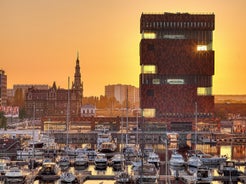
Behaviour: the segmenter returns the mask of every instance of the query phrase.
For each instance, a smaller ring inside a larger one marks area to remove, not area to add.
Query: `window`
[[[152,82],[152,84],[160,84],[160,79],[153,79]]]
[[[184,84],[184,79],[167,79],[167,83],[170,84],[175,85]]]
[[[212,88],[210,87],[198,87],[197,90],[197,95],[200,96],[208,96],[212,95]]]
[[[145,108],[147,109],[143,109],[143,116],[146,117],[155,117],[156,111],[154,108]]]
[[[197,51],[207,51],[208,49],[207,50],[207,45],[197,45]]]
[[[156,34],[154,33],[143,33],[142,36],[143,39],[155,39],[156,38]]]
[[[143,65],[142,68],[142,73],[147,74],[155,74],[156,72],[156,66],[154,65]]]

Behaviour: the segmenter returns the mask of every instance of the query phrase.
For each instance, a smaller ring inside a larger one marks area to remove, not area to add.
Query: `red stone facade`
[[[142,67],[142,72],[140,75],[140,103],[142,109],[155,109],[155,117],[160,118],[166,118],[172,122],[177,121],[184,122],[191,121],[190,119],[194,119],[195,107],[197,103],[197,112],[198,118],[212,118],[214,110],[214,97],[212,94],[212,77],[214,74],[214,52],[212,49],[212,32],[214,29],[214,14],[197,14],[177,13],[178,14],[167,13],[163,14],[142,14],[140,26],[140,31],[142,35],[142,39],[140,43],[140,64]],[[155,72],[144,72],[144,66],[155,66]],[[205,50],[198,50],[199,45],[205,46]],[[151,39],[146,36],[149,33],[153,35]],[[204,90],[204,93],[200,93],[199,90]]]

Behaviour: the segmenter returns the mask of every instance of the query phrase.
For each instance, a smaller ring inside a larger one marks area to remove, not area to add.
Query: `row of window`
[[[175,117],[192,118],[196,116],[199,118],[205,118],[212,117],[213,115],[213,113],[203,113],[199,112],[195,114],[195,113],[184,114],[182,113],[174,113],[169,112],[165,113],[162,113],[161,116],[166,117],[174,118]],[[146,108],[144,109],[143,110],[143,116],[146,117],[156,117],[157,113],[156,115],[156,109],[154,108]]]
[[[141,80],[142,82],[142,84],[153,85],[168,85],[166,84],[173,85],[182,85],[186,84],[188,85],[205,86],[211,86],[212,84],[212,76],[198,76],[190,75],[182,76],[178,76],[154,75],[144,75]]]
[[[208,28],[212,28],[214,27],[214,23],[212,22],[168,22],[162,21],[164,22],[143,22],[143,26],[147,28],[177,28],[175,27],[180,28],[206,28],[204,27]]]
[[[212,87],[198,87],[197,90],[197,96],[212,96]],[[146,95],[150,97],[154,97],[155,96],[154,89],[149,89],[146,91]]]

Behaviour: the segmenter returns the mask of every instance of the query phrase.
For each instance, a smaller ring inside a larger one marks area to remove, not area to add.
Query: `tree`
[[[4,115],[4,112],[0,111],[0,128],[4,128],[6,131],[7,123],[7,119]]]
[[[16,106],[23,107],[24,105],[24,97],[23,90],[21,88],[17,88],[16,92],[15,90],[14,99],[14,105]]]

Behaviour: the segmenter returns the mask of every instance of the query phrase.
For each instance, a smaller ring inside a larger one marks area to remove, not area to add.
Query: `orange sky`
[[[215,53],[215,74],[213,80],[213,94],[246,94],[246,52],[245,48],[246,38],[246,0],[208,0],[204,1],[198,0],[91,0],[87,1],[83,0],[0,0],[0,67],[5,71],[8,76],[8,88],[12,88],[13,84],[45,84],[52,85],[54,80],[59,87],[67,88],[67,80],[68,76],[73,79],[74,70],[77,51],[79,51],[82,77],[84,84],[84,96],[95,96],[104,95],[104,86],[110,84],[115,84],[120,83],[133,85],[138,87],[138,82],[140,70],[139,61],[139,44],[141,37],[139,30],[141,12],[159,13],[164,12],[215,13],[214,47]]]

